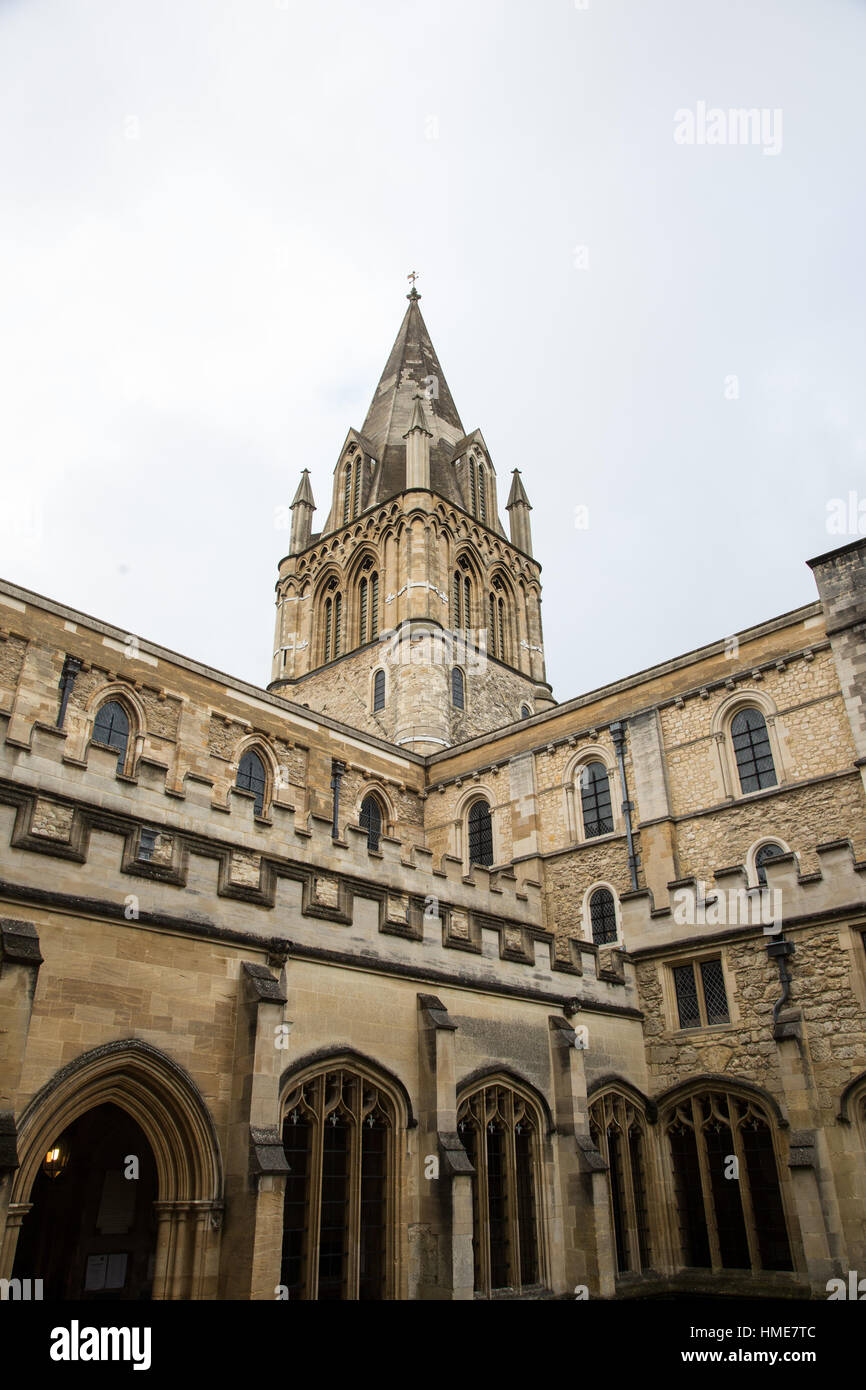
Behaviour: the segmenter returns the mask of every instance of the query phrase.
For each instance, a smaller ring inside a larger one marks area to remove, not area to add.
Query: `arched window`
[[[543,1282],[541,1258],[540,1221],[541,1116],[528,1099],[504,1084],[487,1084],[463,1100],[458,1107],[457,1130],[475,1172],[473,1179],[474,1289],[489,1296],[496,1289],[533,1287]]]
[[[452,705],[456,708],[462,710],[465,708],[465,684],[463,671],[458,667],[453,667],[451,675],[451,683]]]
[[[454,629],[469,629],[472,624],[471,583],[466,568],[466,561],[461,559],[453,577],[452,602],[452,621]]]
[[[618,1273],[639,1273],[651,1268],[650,1237],[648,1214],[646,1140],[644,1117],[633,1103],[615,1091],[591,1101],[589,1109],[591,1137],[608,1165],[609,1198]]]
[[[377,572],[362,575],[358,589],[359,630],[358,635],[359,646],[374,640],[378,637],[379,584]]]
[[[768,843],[761,846],[756,853],[754,861],[756,878],[759,886],[767,886],[767,878],[765,866],[769,861],[786,853],[783,847],[775,843]]]
[[[505,584],[499,575],[493,579],[493,591],[489,596],[489,626],[488,649],[490,654],[504,661],[509,658],[508,639],[509,630],[506,607]]]
[[[685,1266],[714,1269],[793,1270],[772,1127],[762,1107],[755,1101],[724,1092],[708,1091],[692,1095],[677,1104],[665,1127],[670,1149],[678,1205],[682,1262]]]
[[[381,806],[378,800],[374,795],[370,794],[365,797],[362,803],[360,813],[360,826],[367,831],[367,844],[369,850],[378,851],[382,830],[383,818]]]
[[[731,735],[742,792],[746,793],[778,785],[765,718],[758,709],[750,707],[737,712],[731,723]]]
[[[486,503],[486,488],[485,469],[482,463],[479,462],[477,476],[478,498],[478,514],[481,521],[486,523],[487,508]]]
[[[612,832],[614,827],[613,820],[609,777],[607,769],[601,761],[592,761],[585,764],[580,775],[581,802],[584,834],[585,838],[594,838]]]
[[[319,1073],[296,1087],[286,1099],[282,1135],[289,1170],[285,1187],[282,1258],[280,1282],[287,1287],[290,1300],[378,1300],[394,1296],[392,1268],[395,1260],[396,1118],[390,1099],[380,1087],[346,1067]]]
[[[520,710],[520,719],[526,719],[530,718],[532,712],[529,706],[525,704],[522,704]]]
[[[379,712],[385,708],[386,681],[385,670],[379,669],[374,673],[373,688],[373,712]]]
[[[337,591],[337,581],[334,577],[328,584],[328,594],[324,603],[323,663],[327,663],[341,654],[342,646],[342,596]]]
[[[124,708],[118,701],[108,700],[100,707],[96,715],[92,737],[97,742],[118,750],[117,771],[123,770],[127,753],[130,727],[128,716]]]
[[[355,472],[353,512],[354,516],[358,516],[361,510],[362,470],[362,457],[358,455],[355,461]]]
[[[493,846],[492,823],[490,808],[485,800],[476,800],[470,807],[467,820],[468,828],[468,849],[469,865],[476,864],[487,867],[494,863]]]
[[[266,777],[265,768],[262,760],[254,750],[247,750],[240,759],[235,785],[240,789],[252,792],[255,799],[255,812],[258,816],[263,814],[264,802],[266,790]]]
[[[618,939],[618,933],[615,901],[612,892],[605,888],[599,888],[592,893],[589,903],[592,938],[595,945],[602,945],[614,942]]]
[[[343,524],[345,525],[350,519],[352,495],[352,464],[350,460],[346,465],[345,469],[344,488],[343,511]]]
[[[470,510],[475,516],[477,508],[476,479],[474,458],[470,455],[468,459],[469,484]]]

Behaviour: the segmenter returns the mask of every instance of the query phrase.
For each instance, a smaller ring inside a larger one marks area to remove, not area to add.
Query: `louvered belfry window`
[[[350,520],[350,516],[352,495],[352,462],[347,462],[345,470],[343,510],[343,524],[345,525]]]
[[[285,1103],[282,1137],[289,1169],[285,1188],[281,1278],[291,1300],[316,1301],[379,1300],[394,1297],[395,1219],[396,1119],[391,1101],[378,1085],[348,1068],[340,1067],[320,1073],[292,1090]]]

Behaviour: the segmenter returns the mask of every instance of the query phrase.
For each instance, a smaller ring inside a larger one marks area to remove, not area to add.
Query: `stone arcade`
[[[461,423],[414,291],[363,427],[346,435],[322,532],[306,470],[294,498],[289,554],[280,562],[272,682],[265,691],[6,582],[0,596],[0,1279],[43,1281],[45,1298],[398,1299],[613,1296],[690,1287],[825,1297],[828,1281],[866,1267],[866,639],[866,541],[812,559],[818,601],[561,704],[546,684],[538,563],[532,552],[529,496],[516,471],[501,524],[498,475],[482,434]],[[720,914],[719,900],[743,902],[768,889],[781,912]]]

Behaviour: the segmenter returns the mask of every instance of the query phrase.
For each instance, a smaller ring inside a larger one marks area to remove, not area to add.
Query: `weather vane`
[[[416,288],[415,283],[418,277],[418,273],[413,270],[407,277],[411,286],[410,291],[407,297],[411,300],[420,298],[420,295]]]

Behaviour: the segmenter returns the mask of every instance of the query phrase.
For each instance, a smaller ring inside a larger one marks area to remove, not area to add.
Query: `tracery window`
[[[618,1273],[640,1272],[651,1268],[651,1251],[648,1215],[646,1139],[644,1118],[635,1105],[617,1092],[609,1092],[590,1103],[590,1134],[608,1166],[609,1199]]]
[[[536,1286],[543,1282],[542,1249],[540,1234],[540,1199],[541,1129],[540,1116],[528,1099],[504,1084],[485,1085],[463,1100],[458,1109],[458,1132],[475,1171],[473,1182],[473,1230],[474,1284],[476,1291],[489,1294],[495,1290]]]
[[[100,707],[95,718],[92,736],[93,740],[116,749],[118,753],[117,770],[122,771],[125,764],[130,730],[129,717],[120,701],[108,700]]]
[[[476,864],[488,867],[494,863],[492,824],[490,808],[486,801],[480,799],[473,802],[469,809],[467,818],[468,836],[468,849],[469,865]]]
[[[731,735],[742,792],[747,793],[778,785],[766,722],[762,713],[754,706],[738,711],[731,723]]]
[[[290,1300],[375,1300],[393,1296],[391,1269],[393,1262],[395,1210],[396,1120],[390,1099],[376,1084],[346,1068],[336,1068],[308,1079],[292,1091],[286,1101],[282,1135],[289,1171],[285,1189],[281,1281],[287,1288]]]
[[[240,759],[235,785],[240,789],[252,792],[255,798],[254,807],[256,815],[262,815],[266,790],[266,776],[264,764],[258,754],[253,750],[249,748]]]
[[[593,942],[598,945],[602,945],[617,941],[618,932],[615,899],[611,891],[605,888],[599,888],[592,893],[589,901],[591,929]]]
[[[759,1103],[723,1092],[710,1091],[693,1095],[677,1104],[665,1127],[670,1146],[677,1197],[682,1261],[687,1266],[715,1269],[793,1270],[772,1127]]]
[[[378,852],[380,839],[382,832],[383,818],[381,806],[376,796],[369,794],[364,799],[362,803],[359,818],[361,827],[367,831],[367,845],[369,850]]]
[[[614,828],[609,777],[607,767],[601,761],[591,761],[583,766],[580,776],[581,801],[584,833],[585,838],[592,838],[611,833]]]

